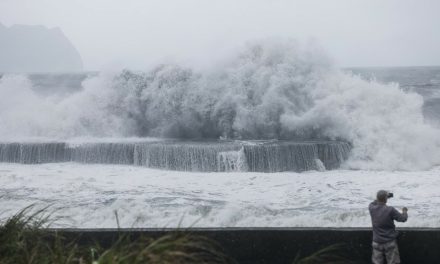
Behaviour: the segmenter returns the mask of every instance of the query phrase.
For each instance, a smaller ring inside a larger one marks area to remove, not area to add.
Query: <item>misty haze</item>
[[[43,26],[35,26],[15,25],[8,28],[0,24],[0,72],[70,72],[82,70],[82,60],[77,50],[63,34],[59,28],[49,29]]]

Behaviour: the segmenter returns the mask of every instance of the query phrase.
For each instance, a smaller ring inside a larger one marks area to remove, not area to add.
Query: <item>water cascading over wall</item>
[[[0,143],[0,162],[31,164],[58,162],[72,162],[98,164],[128,164],[160,169],[184,171],[217,172],[222,171],[226,172],[241,171],[266,172],[321,170],[338,168],[348,157],[351,147],[349,143],[337,141],[297,142],[289,141],[261,142],[226,141],[201,142],[193,141],[163,141],[158,142],[125,142],[72,144],[59,142],[43,143]]]
[[[25,164],[35,164],[42,163],[59,162],[63,162],[69,160],[69,150],[68,152],[65,143],[0,143],[0,162],[20,163]]]
[[[250,171],[262,171],[266,172],[285,171],[299,171],[314,170],[337,169],[348,157],[350,149],[350,144],[343,142],[284,142],[278,143],[261,144],[252,146],[244,146],[244,150],[248,166]]]
[[[172,143],[149,143],[136,145],[135,150],[135,164],[153,168],[162,168],[171,170],[194,171],[246,171],[246,169],[238,165],[240,157],[242,145],[234,143],[198,142],[174,142]]]
[[[134,164],[134,155],[135,143],[88,143],[86,144],[69,145],[66,150],[69,154],[70,159],[69,157],[68,161],[71,161],[81,163],[110,164]]]

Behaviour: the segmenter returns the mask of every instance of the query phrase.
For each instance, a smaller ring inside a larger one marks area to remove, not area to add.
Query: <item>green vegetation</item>
[[[152,238],[144,236],[134,237],[121,235],[116,241],[110,242],[110,246],[103,246],[96,242],[79,243],[80,235],[75,238],[68,238],[53,230],[48,229],[51,223],[51,214],[47,214],[47,208],[33,212],[33,205],[22,210],[8,219],[0,225],[0,264],[135,264],[139,263],[164,264],[210,263],[215,264],[231,264],[237,262],[228,256],[220,245],[214,241],[205,237],[181,231],[167,234],[158,238]],[[298,264],[327,263],[347,263],[346,259],[338,255],[339,246],[332,246],[319,251],[308,257],[301,259],[297,256],[293,263]]]
[[[222,248],[213,241],[201,236],[181,233],[176,233],[163,236],[157,239],[153,239],[146,237],[141,237],[132,241],[127,237],[122,237],[108,249],[103,251],[96,262],[100,264],[110,264],[141,263],[161,263],[165,264],[178,263],[211,263],[215,264],[230,263],[236,263],[224,254]]]
[[[82,259],[78,257],[83,255],[80,248],[73,242],[68,242],[56,232],[47,232],[43,227],[49,224],[50,214],[46,214],[46,208],[30,214],[32,206],[22,210],[7,220],[4,224],[0,226],[0,264],[25,264],[64,263],[82,263]]]

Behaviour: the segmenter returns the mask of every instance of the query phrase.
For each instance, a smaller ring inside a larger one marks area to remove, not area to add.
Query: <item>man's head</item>
[[[381,190],[377,192],[377,201],[381,202],[386,203],[388,198],[388,192],[384,190]]]

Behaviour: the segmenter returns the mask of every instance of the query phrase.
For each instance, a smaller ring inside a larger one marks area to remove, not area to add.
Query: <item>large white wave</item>
[[[372,169],[426,169],[440,163],[440,132],[425,122],[422,110],[423,98],[417,94],[405,92],[396,84],[384,84],[365,80],[338,70],[320,50],[313,47],[303,47],[288,41],[262,41],[250,44],[229,62],[208,71],[198,71],[175,65],[161,65],[148,72],[141,73],[126,71],[116,73],[102,73],[98,76],[84,81],[83,90],[64,97],[49,97],[36,94],[26,76],[6,75],[0,81],[0,137],[35,136],[53,137],[102,136],[146,136],[183,138],[290,139],[341,139],[351,142],[353,146],[352,154],[346,165],[351,168]]]

